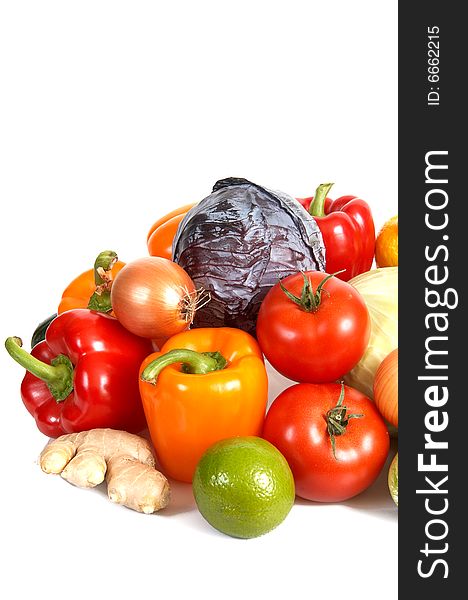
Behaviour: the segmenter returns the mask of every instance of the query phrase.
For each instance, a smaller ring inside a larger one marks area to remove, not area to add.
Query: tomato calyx
[[[304,280],[302,291],[300,297],[295,295],[291,292],[280,282],[280,286],[285,295],[305,312],[316,312],[321,304],[322,296],[322,292],[324,291],[328,293],[324,286],[327,281],[336,275],[344,271],[339,271],[335,273],[327,275],[318,285],[315,291],[314,290],[310,279],[303,271],[302,273]]]
[[[347,407],[343,404],[345,393],[344,385],[342,382],[340,395],[336,406],[327,411],[325,418],[327,425],[327,431],[330,437],[334,457],[337,461],[336,452],[336,444],[335,437],[346,433],[346,428],[349,423],[349,420],[353,418],[363,418],[364,414],[347,414]]]

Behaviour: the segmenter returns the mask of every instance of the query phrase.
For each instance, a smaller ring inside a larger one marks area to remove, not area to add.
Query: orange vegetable
[[[389,353],[377,369],[374,381],[374,399],[378,409],[384,418],[391,424],[398,428],[398,348]]]
[[[150,256],[158,256],[163,258],[172,259],[172,243],[179,224],[188,212],[197,203],[191,203],[180,207],[165,215],[155,222],[149,231],[147,237],[147,245]]]
[[[97,257],[95,263],[94,268],[84,272],[73,280],[66,288],[63,293],[57,312],[60,314],[68,310],[78,308],[89,308],[103,312],[110,312],[112,309],[110,302],[110,290],[113,280],[119,271],[125,266],[124,262],[119,261],[116,253],[112,251],[103,251]]]
[[[377,235],[375,246],[375,258],[377,267],[391,267],[398,266],[398,214],[385,223]]]
[[[151,437],[159,461],[164,472],[171,477],[184,482],[191,482],[197,464],[203,453],[214,443],[220,440],[236,436],[257,436],[261,434],[267,401],[267,376],[261,351],[255,339],[244,331],[231,328],[199,328],[180,333],[169,339],[159,352],[154,353],[144,360],[140,372],[140,392]]]

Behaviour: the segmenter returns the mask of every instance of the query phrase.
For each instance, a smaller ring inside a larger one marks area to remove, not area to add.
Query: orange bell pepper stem
[[[96,289],[90,298],[88,303],[87,308],[103,312],[110,312],[112,308],[110,293],[112,284],[112,268],[116,263],[118,259],[117,254],[113,251],[103,251],[98,256],[94,264],[94,277]]]
[[[162,469],[169,477],[186,482],[191,482],[196,465],[205,451],[214,443],[222,439],[238,436],[261,435],[268,397],[267,375],[261,351],[255,339],[246,332],[232,328],[199,328],[176,334],[166,342],[160,351],[152,354],[144,360],[140,370],[140,392],[151,438]]]
[[[159,374],[166,366],[177,363],[183,364],[184,373],[199,374],[205,374],[225,368],[227,364],[227,360],[218,352],[208,352],[200,353],[187,349],[173,349],[152,361],[144,370],[141,375],[141,380],[155,385]]]
[[[120,270],[125,266],[124,262],[118,260],[117,254],[112,251],[102,251],[95,260],[94,268],[86,271],[74,279],[66,288],[63,293],[57,312],[60,314],[68,310],[79,308],[90,308],[102,312],[110,312],[112,309],[110,302],[110,291],[113,280]]]

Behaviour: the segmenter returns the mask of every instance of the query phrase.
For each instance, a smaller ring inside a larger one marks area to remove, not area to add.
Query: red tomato
[[[270,290],[261,304],[257,322],[257,339],[265,356],[275,369],[290,379],[301,382],[322,383],[334,381],[340,378],[356,365],[366,350],[370,334],[370,317],[365,302],[357,290],[348,283],[322,272],[311,271],[292,275],[284,279]]]
[[[282,392],[271,405],[264,424],[263,437],[272,443],[286,458],[294,476],[297,495],[308,500],[324,502],[340,502],[359,494],[374,482],[385,463],[389,449],[389,435],[384,422],[372,401],[360,392],[350,387],[335,383],[325,384],[296,384]]]

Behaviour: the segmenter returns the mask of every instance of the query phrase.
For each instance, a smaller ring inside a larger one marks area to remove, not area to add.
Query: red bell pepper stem
[[[166,366],[177,363],[182,363],[184,371],[191,374],[206,374],[215,371],[224,369],[227,364],[226,359],[218,352],[205,352],[201,353],[188,349],[175,349],[163,354],[147,365],[141,375],[141,380],[153,384],[155,384],[160,373]]]
[[[111,297],[112,275],[111,271],[118,259],[117,253],[107,250],[102,252],[98,255],[94,264],[94,277],[96,286],[96,290],[90,298],[87,308],[106,313],[112,311]]]
[[[314,196],[314,198],[309,208],[309,213],[313,216],[317,217],[321,217],[325,216],[325,202],[328,194],[334,183],[325,183],[318,186]]]
[[[57,402],[63,401],[73,390],[73,366],[69,358],[64,355],[59,355],[52,360],[50,365],[41,361],[31,355],[22,348],[22,340],[17,337],[9,337],[5,342],[5,347],[12,358],[32,374],[46,383],[52,395]]]

